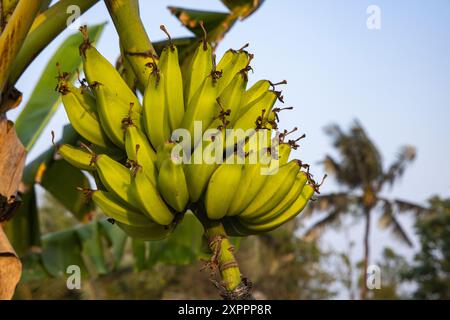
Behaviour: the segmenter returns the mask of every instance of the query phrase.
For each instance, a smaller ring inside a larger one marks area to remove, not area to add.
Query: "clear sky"
[[[313,172],[320,176],[325,172],[317,163],[325,154],[332,151],[329,139],[322,130],[325,125],[334,122],[348,128],[353,119],[359,119],[384,156],[386,163],[393,161],[400,145],[411,144],[417,148],[418,157],[394,190],[387,190],[386,195],[423,203],[432,195],[450,196],[450,142],[450,0],[420,0],[266,0],[262,7],[246,21],[237,23],[221,44],[217,52],[219,57],[228,47],[239,48],[249,41],[249,51],[255,54],[251,82],[264,78],[276,81],[287,79],[289,84],[284,87],[285,105],[295,107],[294,111],[282,114],[282,123],[287,129],[297,126],[308,135],[295,155],[314,165]],[[188,31],[165,8],[170,5],[201,9],[226,10],[220,1],[190,0],[141,1],[141,14],[148,32],[152,40],[165,39],[164,34],[159,29],[159,24],[165,24],[173,37],[189,35]],[[18,88],[24,92],[25,102],[48,58],[72,30],[67,30],[50,45],[19,81]],[[50,145],[50,131],[54,130],[59,135],[63,126],[68,121],[61,107],[29,156],[29,161]],[[113,62],[118,55],[117,36],[111,22],[107,27],[97,46],[102,53]],[[109,19],[103,3],[99,3],[81,18],[83,24],[95,24]],[[365,24],[369,15],[365,12],[369,5],[377,5],[381,10],[381,30],[369,30]],[[371,237],[376,257],[385,245],[398,246],[386,232],[375,231]],[[334,243],[343,244],[341,233],[332,231],[323,241],[327,245]],[[362,235],[361,227],[354,227],[349,234],[352,239],[360,242]],[[334,191],[339,188],[330,178],[323,187],[322,192]],[[17,110],[8,115],[13,119],[17,116]],[[400,249],[411,256],[412,250]],[[409,219],[400,219],[409,225]]]

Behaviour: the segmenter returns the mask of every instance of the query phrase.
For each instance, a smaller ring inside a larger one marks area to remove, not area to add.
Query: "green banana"
[[[95,167],[92,162],[92,156],[90,153],[80,149],[67,144],[62,145],[58,146],[58,153],[70,164],[77,168],[82,169],[80,170],[94,171]]]
[[[264,122],[271,111],[275,102],[278,97],[277,93],[273,91],[267,91],[258,98],[242,109],[241,110],[239,117],[234,124],[234,128],[239,129],[245,130],[257,127],[258,121]]]
[[[100,154],[102,155],[93,156],[92,160],[101,181],[106,190],[112,193],[125,203],[136,209],[139,208],[135,201],[135,195],[131,192],[130,188],[132,180],[132,176],[129,169],[105,154]]]
[[[216,69],[222,73],[222,77],[218,81],[218,94],[220,95],[223,91],[232,81],[236,73],[248,66],[250,55],[245,50],[241,50],[237,51],[230,49],[225,53],[223,57],[219,62]],[[231,60],[230,57],[230,53],[231,55]]]
[[[238,216],[247,218],[256,217],[266,210],[271,210],[285,195],[291,188],[295,181],[295,177],[300,169],[299,164],[297,160],[294,160],[279,168],[277,173],[269,175],[265,183],[256,196],[246,208]]]
[[[265,223],[269,221],[274,217],[278,216],[281,213],[288,209],[297,198],[301,196],[301,193],[308,179],[306,173],[302,172],[299,172],[296,178],[295,182],[290,191],[288,191],[282,199],[278,203],[275,207],[269,210],[266,210],[256,217],[248,218],[248,219],[241,217],[242,221],[247,221],[253,224]]]
[[[167,238],[173,231],[174,227],[170,226],[164,226],[154,223],[150,224],[146,226],[132,226],[117,222],[117,225],[129,236],[134,239],[146,241],[152,241],[161,240]]]
[[[114,96],[119,97],[128,107],[132,102],[135,109],[139,114],[141,111],[141,106],[138,99],[112,64],[98,52],[96,48],[91,44],[87,36],[87,30],[83,27],[80,29],[84,36],[84,40],[79,49],[83,64],[83,69],[87,80],[90,85],[94,85],[96,83],[100,83],[111,89]]]
[[[181,71],[179,63],[178,52],[177,48],[172,42],[166,47],[164,48],[161,54],[159,62],[159,66],[162,73],[165,77],[165,93],[169,123],[171,132],[176,129],[179,128],[185,111],[183,91],[183,83]],[[165,30],[163,26],[160,27]]]
[[[163,161],[161,166],[159,170],[158,181],[158,188],[162,196],[167,203],[174,209],[178,212],[184,212],[189,200],[189,194],[185,176],[182,164],[173,163],[175,162],[170,158]]]
[[[260,157],[259,157],[255,163],[246,163],[243,169],[241,180],[233,200],[227,213],[228,216],[233,216],[238,215],[246,208],[247,208],[254,199],[265,184],[267,179],[268,179],[269,175],[263,173],[268,170],[264,168],[267,166]]]
[[[205,196],[205,207],[208,218],[215,220],[223,218],[226,214],[231,204],[236,191],[238,188],[241,178],[243,165],[235,163],[224,163],[218,167],[212,175],[208,184]]]
[[[191,100],[194,96],[206,78],[208,76],[209,76],[213,67],[212,49],[210,44],[205,41],[207,40],[202,40],[199,44],[194,53],[190,61],[187,71],[183,75],[185,107],[191,105]]]
[[[144,98],[143,102],[144,108],[143,115],[144,113],[144,126],[147,134],[153,147],[156,149],[170,138],[170,127],[169,122],[168,107],[166,103],[166,95],[165,91],[166,81],[165,76],[156,65],[156,62],[149,77],[148,84],[144,94]]]
[[[75,87],[66,81],[63,81],[58,84],[58,91],[62,93],[62,102],[72,127],[85,139],[94,144],[104,148],[113,148],[114,146],[101,126],[97,112],[96,113],[97,108],[95,99],[87,92]]]
[[[129,189],[129,193],[132,195],[134,202],[144,212],[156,223],[167,227],[173,220],[174,216],[162,198],[157,188],[137,166],[132,179],[132,183]]]
[[[109,192],[98,190],[93,190],[91,195],[92,199],[97,206],[102,210],[104,214],[118,222],[131,226],[148,226],[152,224],[151,220],[148,217],[121,203],[119,199]]]
[[[224,136],[224,130],[217,130],[216,135],[212,135],[208,141],[201,141],[194,150],[191,156],[190,163],[184,165],[185,175],[190,197],[190,201],[194,203],[198,201],[205,190],[210,178],[220,163],[223,159],[222,149],[216,144],[220,144],[220,138],[223,142]],[[211,151],[216,150],[220,150],[220,154],[216,154]]]
[[[246,107],[257,99],[261,97],[265,92],[269,91],[270,85],[271,87],[271,82],[267,80],[259,80],[243,94],[241,102],[242,104],[242,108],[245,109]]]
[[[144,172],[153,184],[156,184],[157,171],[155,163],[156,159],[156,154],[144,133],[140,129],[135,126],[131,124],[126,127],[125,136],[125,147],[128,159],[137,162],[141,167]]]
[[[242,70],[235,74],[232,81],[228,85],[222,92],[219,97],[220,101],[225,109],[230,111],[230,115],[229,119],[231,128],[234,124],[240,110],[242,97],[245,91],[248,80],[247,70]]]
[[[253,233],[263,233],[271,231],[290,220],[299,214],[304,208],[309,200],[315,192],[314,187],[308,184],[304,186],[300,196],[296,199],[292,205],[283,212],[278,214],[278,215],[268,222],[262,223],[253,224],[242,221],[244,220],[239,220],[239,222],[245,229],[249,230]]]
[[[127,122],[131,122],[139,128],[141,127],[142,118],[140,114],[133,104],[127,104],[117,97],[114,92],[104,85],[100,84],[92,86],[97,99],[98,113],[102,127],[110,139],[114,144],[124,150],[125,144],[124,142],[125,138],[125,133],[123,129],[125,118]]]
[[[168,141],[163,144],[159,146],[157,150],[155,163],[158,171],[161,167],[163,162],[167,159],[171,158],[171,154],[173,149],[175,145],[175,143],[171,141]]]
[[[217,101],[217,83],[218,75],[216,72],[212,71],[203,81],[194,96],[190,99],[190,103],[188,104],[186,112],[181,123],[181,127],[189,131],[192,138],[192,146],[196,146],[199,141],[199,137],[195,140],[194,130],[196,121],[199,121],[201,125],[201,132],[203,132],[208,128],[209,128],[215,117],[219,108]]]

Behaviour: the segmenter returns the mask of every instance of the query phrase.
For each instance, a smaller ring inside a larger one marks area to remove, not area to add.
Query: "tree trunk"
[[[22,267],[19,259],[3,231],[1,222],[10,218],[18,207],[19,203],[16,192],[19,186],[22,176],[26,153],[25,149],[17,137],[12,122],[8,121],[4,116],[0,115],[0,300],[5,299],[11,299],[14,293],[14,290],[20,278]]]
[[[364,260],[363,273],[363,277],[361,285],[361,297],[360,295],[361,300],[365,300],[367,296],[367,273],[369,260],[370,248],[369,244],[370,230],[371,217],[370,215],[371,209],[366,207],[365,212],[365,222],[364,243]]]
[[[8,300],[13,297],[15,288],[17,284],[20,279],[22,268],[21,263],[14,250],[11,246],[5,234],[4,234],[2,226],[0,224],[0,300]]]

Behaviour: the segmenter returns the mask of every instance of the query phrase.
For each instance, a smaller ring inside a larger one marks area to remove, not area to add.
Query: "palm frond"
[[[325,171],[329,174],[335,175],[336,176],[340,176],[341,174],[341,168],[337,161],[331,156],[330,155],[326,155],[325,160],[324,158],[323,162],[325,169]]]
[[[340,156],[337,162],[334,158],[332,163],[328,157],[323,162],[334,168],[339,168],[340,170],[335,172],[337,180],[353,189],[359,187],[368,185],[377,180],[382,172],[382,159],[377,149],[368,136],[359,122],[355,121],[354,125],[350,128],[349,132],[342,131],[340,127],[336,125],[331,125],[325,128],[325,132],[330,135],[334,146],[338,151]]]
[[[402,176],[408,164],[409,164],[415,159],[416,155],[416,151],[414,147],[410,146],[403,146],[397,156],[397,159],[391,164],[386,172],[380,177],[379,184],[379,191],[385,183],[389,184],[392,188],[393,183]]]
[[[422,215],[427,213],[430,212],[430,208],[425,207],[419,204],[404,200],[400,199],[389,200],[385,198],[379,196],[379,200],[385,202],[390,202],[395,206],[394,211],[401,213],[405,213],[410,212],[414,213],[416,215]]]
[[[317,222],[307,230],[303,237],[304,241],[313,241],[319,238],[322,234],[325,228],[329,226],[334,224],[334,226],[338,222],[341,215],[342,211],[338,210],[333,210],[325,217]]]
[[[397,207],[394,202],[391,202],[387,200],[382,200],[383,203],[382,208],[382,213],[378,221],[381,228],[385,229],[389,229],[397,239],[411,247],[413,246],[412,242],[395,216],[395,210]]]
[[[348,211],[350,206],[354,201],[354,197],[345,192],[339,193],[334,193],[322,195],[317,197],[316,201],[311,202],[304,214],[306,216],[311,216],[314,211],[320,211],[320,212],[332,210],[338,210],[344,212]]]

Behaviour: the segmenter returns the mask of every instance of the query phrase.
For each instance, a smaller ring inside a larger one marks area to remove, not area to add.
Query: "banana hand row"
[[[190,206],[200,204],[209,219],[221,219],[229,235],[243,236],[270,231],[298,215],[317,190],[317,186],[309,173],[309,168],[297,160],[289,160],[291,150],[296,147],[295,141],[285,141],[286,132],[276,136],[280,108],[274,108],[275,103],[282,100],[281,92],[275,90],[276,85],[267,80],[261,80],[247,88],[252,55],[243,49],[228,50],[217,65],[210,43],[202,39],[186,65],[180,68],[177,47],[171,43],[162,50],[160,57],[153,57],[147,86],[144,92],[142,105],[135,93],[112,64],[99,53],[86,37],[80,47],[85,78],[78,89],[69,82],[67,74],[59,75],[58,91],[62,94],[62,101],[72,126],[87,143],[81,148],[65,145],[59,146],[58,153],[72,165],[92,173],[99,189],[86,192],[99,208],[130,236],[141,239],[154,240],[168,236],[176,226],[178,214],[184,213]],[[172,134],[176,129],[183,129],[190,134],[191,141],[185,141]],[[240,130],[247,134],[229,139],[229,129]],[[197,129],[212,131],[208,136],[197,136]],[[275,153],[272,146],[278,146]],[[240,146],[244,152],[237,152]]]

